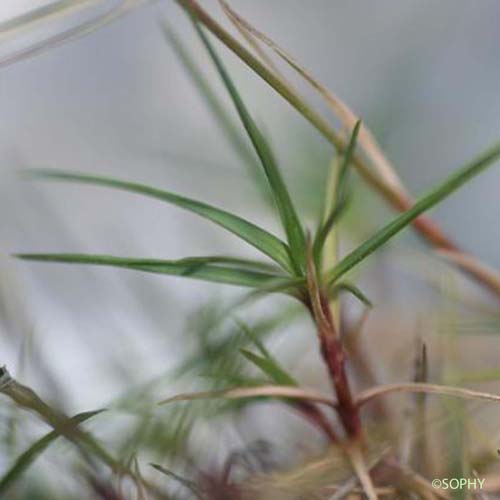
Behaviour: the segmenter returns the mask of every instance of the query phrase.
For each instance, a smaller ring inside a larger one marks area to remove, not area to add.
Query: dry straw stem
[[[378,497],[370,475],[369,469],[364,459],[359,440],[346,446],[345,450],[361,485],[368,500],[377,500]]]
[[[32,10],[27,13],[6,20],[0,23],[0,43],[4,43],[7,40],[38,27],[39,24],[61,19],[76,12],[93,5],[101,2],[101,0],[80,0],[76,2],[73,0],[60,0]]]
[[[124,0],[113,6],[105,12],[96,16],[77,25],[47,38],[40,42],[33,44],[0,58],[0,68],[39,54],[58,46],[68,41],[77,39],[93,32],[127,14],[134,9],[156,0]],[[33,12],[12,20],[8,23],[0,26],[0,38],[4,30],[7,37],[19,30],[24,29],[24,25],[30,25],[45,21],[47,17],[51,18],[57,14],[63,15],[62,11],[69,7],[69,2],[61,1],[54,4],[37,9]],[[57,7],[60,12],[57,12]]]
[[[336,400],[320,392],[309,389],[301,389],[296,387],[276,385],[266,385],[257,387],[235,388],[218,391],[208,391],[182,394],[163,400],[158,403],[160,405],[178,401],[188,401],[200,399],[215,399],[219,398],[226,399],[242,399],[264,397],[294,399],[315,402],[336,408],[337,404]]]
[[[487,284],[490,289],[496,289],[500,290],[500,273],[496,270],[482,263],[475,258],[471,256],[458,251],[440,249],[436,250],[436,254],[445,260],[460,267],[467,272],[467,273],[478,277],[480,281]]]
[[[202,8],[196,0],[177,0],[185,8],[214,35],[271,86],[301,114],[342,154],[347,148],[347,140],[338,134],[323,117],[314,110],[288,84],[265,65],[233,37]],[[376,171],[358,154],[354,154],[353,163],[357,170],[370,185],[384,197],[389,204],[399,211],[405,211],[413,205],[412,199],[399,189],[395,187],[395,182],[400,183],[394,176],[387,177],[387,171],[384,177],[380,176],[380,171]],[[432,245],[439,249],[457,252],[462,255],[467,255],[460,251],[457,247],[429,217],[421,215],[412,222],[416,230]],[[495,279],[485,278],[483,273],[477,273],[477,266],[472,266],[468,269],[464,269],[458,260],[455,264],[497,295],[500,295],[500,287]],[[377,158],[373,144],[370,148],[372,159],[379,169],[384,162]],[[340,104],[340,100],[333,100],[331,106],[335,102],[338,110],[346,118],[353,119]],[[474,258],[468,255],[469,260]]]
[[[351,482],[341,487],[337,488],[336,492],[332,496],[327,499],[329,500],[341,500],[345,498],[363,498],[364,491],[361,487],[356,487],[357,480],[356,478]],[[376,487],[375,492],[379,498],[384,497],[388,497],[393,498],[396,493],[396,489],[393,487]],[[354,497],[351,495],[358,495]],[[331,490],[336,488],[330,488]]]
[[[361,466],[362,468],[361,475],[366,476],[362,478],[359,474],[349,479],[341,486],[335,488],[335,493],[327,500],[340,500],[356,493],[365,494],[370,490],[370,495],[375,495],[374,499],[385,495],[393,495],[395,491],[394,487],[384,488],[374,486],[369,472],[376,467],[388,454],[391,450],[391,447],[386,447],[382,452],[371,458],[365,463],[363,459],[363,455],[360,455],[362,463]],[[348,448],[344,449],[349,458],[353,466],[356,467],[354,463],[357,459],[355,455],[361,453],[359,446],[353,455],[352,447],[350,452]],[[366,486],[361,480],[368,482]],[[361,483],[361,489],[357,486]]]
[[[266,35],[257,29],[239,15],[223,0],[219,0],[223,10],[236,27],[246,38],[254,41],[253,46],[259,47],[258,41],[262,42],[270,48],[281,58],[285,61],[319,93],[333,112],[340,120],[346,131],[351,131],[360,119],[339,97],[335,95],[316,79],[288,53]],[[391,164],[382,151],[374,136],[363,123],[359,133],[358,142],[372,162],[379,175],[395,190],[406,196],[407,192]],[[259,50],[259,54],[264,52]]]
[[[394,478],[402,486],[418,494],[418,498],[421,498],[425,500],[434,500],[439,498],[445,500],[450,498],[447,491],[433,487],[432,483],[409,467],[400,464],[394,461],[389,461],[384,464],[391,472]]]
[[[457,387],[423,383],[395,383],[393,384],[381,385],[361,392],[355,400],[356,405],[361,406],[365,404],[374,398],[392,393],[422,393],[433,394],[456,397],[464,399],[476,399],[490,401],[500,402],[500,395],[471,390],[464,388]]]

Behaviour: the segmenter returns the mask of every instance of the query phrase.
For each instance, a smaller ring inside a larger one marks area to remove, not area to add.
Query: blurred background
[[[237,122],[226,95],[185,15],[172,0],[129,2],[126,12],[90,33],[17,61],[11,59],[22,50],[106,13],[121,2],[82,2],[83,8],[0,38],[0,249],[0,363],[7,365],[11,373],[72,413],[106,405],[126,390],[167,373],[190,351],[194,338],[186,334],[200,309],[210,303],[224,303],[241,295],[240,289],[182,279],[101,268],[18,262],[10,256],[16,252],[83,252],[170,259],[217,253],[253,256],[252,251],[222,230],[176,208],[131,194],[81,185],[39,182],[20,178],[22,167],[51,167],[113,176],[154,185],[223,207],[279,233],[274,211],[262,202],[259,187],[229,143],[172,46],[164,38],[159,22],[165,18]],[[417,0],[368,2],[360,0],[232,0],[233,8],[292,54],[323,83],[349,104],[370,126],[410,191],[418,195],[499,139],[500,126],[499,2],[495,0]],[[218,43],[218,48],[256,119],[270,136],[288,184],[309,227],[313,228],[318,216],[332,149],[299,115]],[[362,284],[375,301],[374,324],[384,311],[411,328],[418,324],[419,307],[408,313],[402,306],[412,297],[428,306],[430,299],[418,275],[429,270],[430,263],[420,254],[425,247],[408,231],[363,267]],[[441,205],[432,215],[463,247],[500,269],[500,239],[496,231],[500,206],[500,169],[494,168]],[[359,243],[392,215],[389,209],[356,180],[355,199],[345,226],[343,246]],[[12,19],[51,2],[2,0],[0,7],[0,27],[7,28]],[[229,27],[216,2],[205,0],[203,6]],[[294,81],[323,113],[328,111],[305,84]],[[410,254],[418,272],[399,258]],[[166,387],[160,397],[173,393]]]

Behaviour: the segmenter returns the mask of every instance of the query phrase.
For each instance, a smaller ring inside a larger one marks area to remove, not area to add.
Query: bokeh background
[[[190,349],[186,326],[199,308],[211,300],[232,300],[241,290],[187,280],[110,269],[18,262],[10,256],[16,252],[88,252],[164,258],[223,253],[251,256],[251,251],[225,232],[175,208],[130,194],[80,185],[36,182],[19,178],[21,167],[50,167],[105,174],[152,184],[224,207],[278,232],[276,217],[260,198],[259,190],[226,139],[158,25],[165,18],[226,103],[230,104],[187,19],[172,0],[147,3],[88,35],[0,68],[0,278],[1,300],[0,360],[12,373],[72,413],[105,405],[127,388],[163,374]],[[500,135],[499,1],[493,0],[379,0],[375,3],[361,0],[233,0],[232,6],[287,50],[365,119],[413,193],[420,193],[496,141]],[[332,150],[312,128],[223,47],[218,46],[253,114],[271,136],[285,176],[310,227],[315,225]],[[500,168],[493,169],[441,205],[433,215],[460,244],[492,265],[500,268],[500,239],[497,231],[500,206]],[[422,291],[392,251],[372,258],[363,282],[382,310]],[[379,199],[356,183],[355,204],[344,236],[355,244],[380,225],[392,214]],[[63,17],[0,42],[2,61],[20,48],[74,26],[108,8],[112,2],[93,2],[69,18]],[[45,2],[2,0],[0,18],[3,23]],[[409,233],[390,245],[405,253],[419,252],[424,247]],[[301,81],[296,84],[326,114],[326,108]],[[216,2],[207,1],[202,3],[227,25]]]

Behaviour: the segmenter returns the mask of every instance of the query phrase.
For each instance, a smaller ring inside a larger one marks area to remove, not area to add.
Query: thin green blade
[[[277,384],[281,385],[298,386],[298,384],[273,358],[269,357],[260,356],[242,348],[240,351],[244,357],[256,366],[273,381]]]
[[[0,496],[4,495],[8,489],[30,466],[36,459],[54,440],[61,435],[56,431],[51,431],[38,440],[19,456],[11,467],[3,476],[0,480]],[[71,421],[76,424],[80,424],[105,410],[97,410],[78,414],[71,418]]]
[[[149,465],[158,471],[181,484],[193,493],[197,499],[203,499],[202,493],[200,489],[196,483],[181,476],[168,469],[167,468],[155,463],[150,463]]]
[[[327,283],[333,283],[376,250],[411,223],[415,219],[424,212],[435,206],[458,189],[467,182],[493,164],[500,156],[500,145],[499,143],[485,153],[453,174],[427,194],[423,196],[410,208],[381,229],[373,236],[346,256],[326,274]]]
[[[339,178],[336,191],[336,199],[339,200],[343,198],[346,194],[346,191],[348,186],[349,170],[355,150],[360,128],[362,123],[361,120],[358,120],[355,125],[351,134],[350,138],[345,154],[344,153],[342,164],[340,168],[339,174]]]
[[[299,386],[295,379],[284,370],[278,362],[267,349],[263,343],[252,329],[242,321],[236,320],[237,323],[240,329],[244,334],[257,348],[262,355],[258,355],[241,347],[240,351],[246,359],[255,365],[273,381],[280,385],[284,385]]]
[[[104,255],[81,254],[18,254],[17,257],[26,260],[75,264],[97,265],[124,268],[154,273],[188,277],[205,281],[222,283],[246,287],[260,287],[273,282],[285,279],[283,275],[272,274],[236,267],[218,265],[209,263],[213,261],[213,256],[206,262],[200,257],[190,259],[172,260],[145,259],[129,258]]]
[[[355,148],[358,135],[361,124],[359,119],[353,129],[347,149],[339,169],[334,198],[334,202],[330,212],[322,225],[318,231],[313,244],[313,249],[314,261],[318,267],[321,258],[321,254],[326,240],[332,228],[339,218],[342,213],[346,205],[349,168]]]
[[[212,88],[208,79],[204,76],[197,63],[167,22],[163,21],[161,24],[162,32],[167,43],[172,47],[186,71],[195,85],[199,93],[203,98],[208,107],[224,135],[236,154],[246,166],[250,177],[255,184],[265,202],[270,205],[274,204],[269,188],[265,180],[261,175],[260,166],[253,150],[228,112],[224,104]]]
[[[347,291],[365,305],[370,308],[372,308],[373,304],[369,298],[362,292],[360,288],[353,284],[349,282],[338,282],[332,287],[331,292],[333,295],[337,294],[342,291]]]
[[[255,124],[226,70],[206,36],[194,19],[194,25],[200,37],[216,67],[233,102],[240,118],[258,155],[271,188],[291,250],[296,272],[301,274],[305,264],[305,237],[304,232],[288,191],[276,163],[269,145]]]
[[[119,180],[112,178],[47,169],[28,170],[31,175],[43,178],[56,180],[78,182],[115,188],[148,196],[177,206],[194,213],[209,220],[231,232],[259,250],[276,262],[290,273],[292,269],[289,254],[289,250],[286,244],[270,233],[248,221],[240,217],[202,202],[142,184]]]
[[[269,352],[263,343],[258,337],[254,331],[246,324],[237,318],[236,323],[241,331],[247,338],[251,342],[255,345],[260,352],[262,356],[267,358],[271,356]]]

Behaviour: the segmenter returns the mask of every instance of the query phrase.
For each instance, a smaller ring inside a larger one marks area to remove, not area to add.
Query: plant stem
[[[347,436],[352,442],[360,441],[362,434],[362,429],[358,406],[356,405],[352,395],[346,371],[346,354],[334,322],[327,293],[319,288],[311,244],[309,240],[308,249],[307,272],[308,296],[304,303],[311,313],[316,326],[320,345],[320,350],[333,384],[337,398],[337,410]]]
[[[354,440],[356,440],[361,436],[362,432],[361,422],[358,408],[354,401],[346,371],[346,354],[341,341],[335,329],[327,295],[321,294],[320,298],[322,311],[327,321],[321,325],[317,324],[319,336],[321,353],[326,364],[336,392],[338,403],[338,413],[348,436]],[[329,327],[325,330],[325,326]]]

